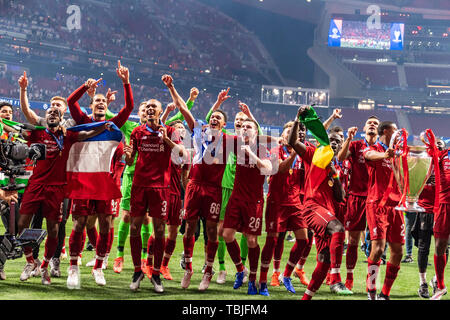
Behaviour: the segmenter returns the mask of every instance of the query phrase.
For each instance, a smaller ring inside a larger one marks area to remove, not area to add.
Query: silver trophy
[[[432,157],[428,155],[426,146],[408,146],[408,152],[406,157],[407,161],[407,168],[409,175],[409,190],[406,194],[406,198],[404,203],[400,203],[395,209],[397,210],[411,212],[425,212],[425,209],[418,205],[419,197],[426,183],[432,172]],[[392,160],[392,165],[393,173],[402,194],[406,183],[402,156],[403,156],[402,147],[400,151],[399,149]],[[394,143],[403,131],[404,130],[398,130],[393,135],[390,142],[390,147],[394,149]],[[404,139],[398,143],[408,143]]]

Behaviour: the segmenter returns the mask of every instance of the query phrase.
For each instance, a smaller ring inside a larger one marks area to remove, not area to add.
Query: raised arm
[[[333,113],[332,114],[323,124],[325,130],[328,130],[334,120],[342,118],[341,109],[334,109]]]
[[[210,118],[213,112],[219,109],[222,104],[228,99],[232,96],[229,96],[228,94],[230,89],[228,86],[227,90],[221,90],[219,93],[216,101],[209,111],[205,119],[208,124],[210,119]]]
[[[344,142],[337,156],[337,159],[341,162],[350,157],[351,153],[349,150],[350,144],[354,137],[357,131],[357,127],[352,127],[348,129],[348,136],[346,140]]]
[[[161,117],[161,122],[165,124],[170,124],[166,121],[170,113],[176,109],[176,107],[174,103],[169,103],[163,113]],[[179,113],[181,114],[180,111]]]
[[[128,119],[134,107],[134,101],[130,81],[129,69],[121,65],[120,60],[118,60],[118,65],[116,69],[116,72],[119,78],[122,80],[124,88],[124,93],[125,105],[114,118],[111,119],[112,122],[116,124],[118,128],[122,127]]]
[[[190,91],[190,96],[188,100],[187,102],[186,100],[186,105],[189,111],[190,110],[191,110],[194,105],[195,101],[197,98],[199,94],[199,90],[197,88],[193,87]],[[175,121],[179,120],[183,121],[185,119],[184,118],[180,111],[164,123],[169,124]]]
[[[20,77],[18,81],[20,88],[20,103],[21,109],[27,120],[30,124],[34,125],[38,125],[39,117],[30,107],[27,95],[28,79],[26,73],[26,71],[24,71],[23,76]]]
[[[88,116],[82,111],[80,106],[78,102],[81,97],[89,90],[91,91],[97,87],[102,78],[97,80],[93,79],[89,79],[81,86],[72,93],[67,99],[69,110],[73,119],[74,119],[77,124],[82,124],[88,122]]]
[[[373,161],[378,161],[380,160],[392,158],[394,155],[394,150],[389,148],[384,152],[380,152],[373,150],[371,150],[364,152],[364,156],[366,160]]]
[[[294,149],[290,154],[289,157],[284,160],[279,160],[278,172],[283,173],[287,172],[291,167],[297,155]]]
[[[295,151],[302,158],[306,151],[306,145],[303,143],[298,139],[298,135],[300,123],[299,118],[301,113],[305,111],[307,107],[305,106],[301,106],[298,110],[297,115],[292,128],[288,139],[288,143]]]
[[[163,75],[162,80],[169,90],[170,93],[174,103],[176,106],[180,111],[187,123],[187,124],[192,132],[195,126],[195,120],[189,109],[187,107],[185,102],[178,93],[175,88],[173,84],[173,78],[169,75]]]

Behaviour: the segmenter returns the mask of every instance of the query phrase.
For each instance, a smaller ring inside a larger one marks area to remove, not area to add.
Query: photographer
[[[38,143],[46,145],[46,159],[37,161],[33,174],[29,179],[29,183],[25,191],[20,209],[19,228],[18,233],[20,234],[23,230],[29,226],[32,218],[35,213],[40,209],[47,222],[47,230],[48,234],[45,246],[44,258],[40,267],[41,271],[42,283],[48,286],[51,282],[48,268],[49,260],[53,257],[58,241],[58,232],[59,224],[62,219],[62,205],[65,194],[66,176],[66,166],[71,146],[76,142],[85,140],[99,134],[106,129],[109,129],[110,123],[106,123],[89,131],[81,131],[79,132],[67,131],[61,126],[62,114],[60,110],[56,107],[50,107],[46,113],[46,121],[47,125],[45,130],[32,130],[25,138],[29,144]],[[20,281],[25,281],[31,276],[33,271],[38,267],[33,258],[31,247],[24,247],[24,252],[26,257],[27,263],[20,277]]]
[[[23,192],[23,190],[10,192],[1,190],[0,193],[0,199],[5,201],[9,204],[2,206],[2,212],[0,212],[1,218],[6,230],[10,230],[9,229],[10,214],[9,205],[11,201],[18,203],[15,208],[15,230],[17,230],[17,223],[19,216],[19,206]],[[6,119],[12,121],[13,111],[13,106],[7,102],[3,101],[0,104],[0,119]],[[15,130],[10,127],[0,123],[1,128],[0,135],[0,139],[7,140],[9,136],[9,133],[14,133],[13,140],[16,138]],[[0,187],[6,186],[9,182],[9,178],[5,176],[3,172],[0,171]],[[0,280],[6,280],[6,275],[2,267],[0,267]],[[17,183],[26,183],[26,177],[17,177]],[[10,198],[13,194],[14,199]]]

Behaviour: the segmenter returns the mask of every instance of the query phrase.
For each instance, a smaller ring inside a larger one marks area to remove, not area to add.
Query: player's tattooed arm
[[[172,98],[175,105],[179,110],[183,116],[186,122],[192,132],[195,126],[195,120],[192,114],[188,108],[185,102],[178,93],[173,84],[173,78],[169,75],[166,74],[162,76],[162,80],[167,87],[170,93]]]
[[[93,129],[88,131],[81,131],[78,133],[78,137],[77,140],[79,141],[83,141],[96,136],[101,133],[105,130],[111,130],[111,122],[105,122],[104,124]]]
[[[358,127],[352,127],[348,129],[348,136],[346,140],[344,142],[339,152],[337,157],[340,162],[341,162],[350,157],[351,153],[349,150],[350,144],[354,137],[358,129],[356,128]]]
[[[333,113],[332,114],[323,124],[325,130],[328,130],[331,125],[332,124],[334,120],[342,118],[341,109],[334,109]]]
[[[279,159],[279,161],[278,172],[281,173],[287,172],[291,167],[297,155],[297,154],[293,148],[289,156],[284,160]]]

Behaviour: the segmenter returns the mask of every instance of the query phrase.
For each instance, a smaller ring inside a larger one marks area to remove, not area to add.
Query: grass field
[[[25,282],[20,282],[19,277],[25,264],[25,258],[7,261],[5,268],[7,279],[0,282],[0,300],[51,300],[55,299],[64,300],[247,300],[300,300],[306,288],[295,277],[293,281],[297,294],[292,294],[286,291],[283,285],[279,287],[269,287],[270,297],[256,296],[248,296],[246,284],[238,290],[233,290],[235,268],[227,253],[226,266],[228,274],[226,283],[222,285],[216,284],[217,271],[207,292],[197,291],[202,275],[201,270],[204,260],[204,248],[202,235],[197,242],[194,251],[194,273],[189,289],[185,290],[181,289],[180,282],[184,272],[179,266],[180,254],[183,250],[182,237],[179,233],[176,248],[169,265],[174,280],[170,281],[164,280],[165,291],[162,295],[154,293],[153,287],[148,278],[144,279],[138,292],[130,292],[129,286],[133,272],[128,240],[125,249],[125,265],[122,274],[117,274],[112,271],[112,266],[116,251],[116,237],[110,257],[108,269],[105,271],[106,287],[100,287],[96,285],[90,273],[91,269],[83,265],[94,257],[95,252],[83,251],[83,260],[81,284],[81,290],[69,290],[66,286],[68,259],[61,262],[62,278],[52,278],[51,286],[42,286],[40,277],[32,278]],[[417,294],[419,280],[417,262],[406,264],[402,264],[400,272],[391,292],[391,300],[414,300],[420,299]],[[366,300],[365,285],[365,279],[367,271],[364,254],[359,250],[358,262],[354,273],[355,283],[352,296],[340,297],[332,294],[327,286],[323,284],[313,300]],[[314,245],[305,267],[306,274],[310,277],[315,266],[316,251]],[[433,257],[434,248],[431,248],[429,269],[427,277],[429,281],[434,274]],[[283,269],[293,242],[285,241],[285,247],[282,262]],[[377,288],[381,289],[385,271],[385,266],[381,266]],[[344,255],[341,270],[342,277],[345,281],[345,257]],[[67,237],[70,233],[72,224],[70,220],[67,224]],[[261,248],[264,244],[265,233],[259,240]],[[413,256],[416,261],[417,248],[414,248]],[[214,269],[218,271],[218,263],[216,258]],[[448,270],[445,275],[447,282],[450,278]],[[4,233],[3,225],[0,226],[0,234]],[[445,295],[442,300],[448,300],[450,295]],[[40,259],[44,251],[42,242]],[[272,272],[272,267],[269,271],[269,282]],[[116,228],[119,223],[116,218]]]

